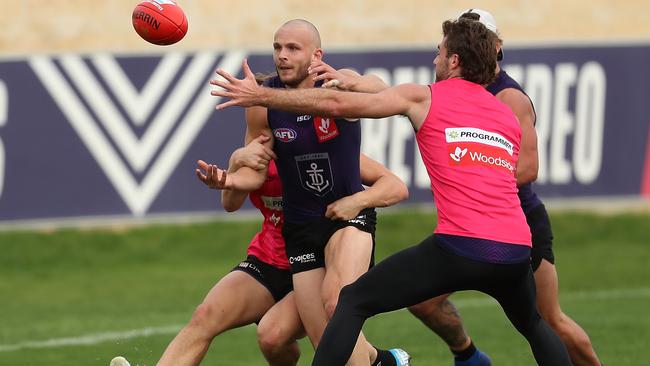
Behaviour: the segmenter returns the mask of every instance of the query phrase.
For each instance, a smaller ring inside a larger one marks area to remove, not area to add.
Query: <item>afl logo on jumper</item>
[[[314,119],[314,125],[317,136],[319,143],[325,142],[330,140],[338,136],[339,132],[336,124],[334,118],[316,117]]]
[[[288,128],[279,128],[272,131],[275,138],[279,141],[286,143],[290,142],[296,139],[297,135],[296,131],[292,129]]]
[[[300,155],[295,157],[297,167],[301,182],[302,187],[318,196],[324,196],[332,190],[333,184],[333,179],[329,156],[328,153],[315,153],[313,154]]]

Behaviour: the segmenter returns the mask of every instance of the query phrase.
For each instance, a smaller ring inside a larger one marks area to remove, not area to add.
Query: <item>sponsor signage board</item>
[[[216,112],[217,98],[211,96],[208,82],[217,67],[240,75],[242,59],[247,56],[253,71],[273,72],[271,53],[252,53],[236,50],[223,52],[207,51],[141,56],[103,53],[38,55],[0,61],[0,221],[47,219],[87,216],[135,216],[220,210],[218,193],[203,186],[193,174],[198,158],[226,167],[230,152],[243,144],[244,114],[240,107]],[[507,50],[503,66],[526,90],[536,106],[540,170],[534,189],[543,197],[576,197],[650,195],[649,141],[650,103],[649,45],[608,45],[583,47],[538,47]],[[402,116],[376,121],[362,121],[362,151],[388,166],[410,186],[410,202],[431,202],[429,182],[415,145],[412,127]],[[413,82],[425,84],[433,81],[433,50],[384,50],[351,52],[327,52],[326,61],[336,67],[350,67],[364,73],[375,73],[391,84]],[[295,130],[276,131],[276,138],[293,141]],[[464,156],[463,150],[450,150],[450,161]],[[505,167],[509,154],[504,150],[501,164]],[[626,66],[621,68],[620,57],[626,58]]]

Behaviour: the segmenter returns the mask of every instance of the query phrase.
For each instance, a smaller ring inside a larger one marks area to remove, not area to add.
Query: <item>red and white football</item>
[[[139,3],[135,8],[132,14],[132,23],[135,30],[144,40],[157,45],[168,45],[173,44],[181,40],[187,32],[188,26],[187,19],[183,11],[174,1],[168,0],[146,0]]]

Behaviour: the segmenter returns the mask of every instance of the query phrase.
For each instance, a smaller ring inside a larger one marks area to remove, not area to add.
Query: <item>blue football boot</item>
[[[390,349],[389,351],[393,356],[395,358],[396,364],[398,366],[410,366],[410,360],[411,358],[409,354],[405,351],[401,349],[396,348],[394,349]]]
[[[460,361],[456,360],[454,362],[454,366],[491,366],[491,361],[489,357],[484,353],[478,349],[477,349],[475,353],[468,359],[464,361]]]

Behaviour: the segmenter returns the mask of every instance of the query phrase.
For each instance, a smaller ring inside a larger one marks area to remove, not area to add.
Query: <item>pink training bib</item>
[[[460,79],[456,78],[431,84],[431,104],[428,115],[416,135],[420,151],[431,181],[431,187],[438,212],[438,223],[434,233],[457,235],[486,239],[507,243],[531,246],[531,235],[517,195],[515,172],[518,158],[521,135],[519,122],[509,107],[498,100],[480,85]]]

